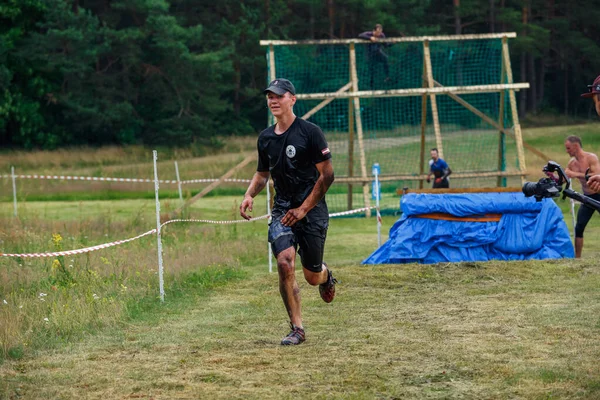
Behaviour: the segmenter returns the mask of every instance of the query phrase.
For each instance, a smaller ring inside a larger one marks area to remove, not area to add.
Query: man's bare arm
[[[269,176],[269,172],[263,172],[257,171],[254,175],[248,188],[244,196],[244,198],[240,206],[240,215],[247,220],[252,217],[245,213],[248,209],[251,213],[253,206],[253,201],[254,197],[260,193],[264,188],[268,182]]]
[[[585,174],[580,172],[574,168],[576,168],[576,161],[573,157],[568,163],[565,172],[568,177],[572,179],[581,178],[583,178]]]
[[[587,159],[589,168],[589,172],[588,173],[590,176],[595,174],[599,174],[600,172],[600,162],[598,158],[595,154],[591,153],[589,153]],[[585,177],[585,173],[584,171],[584,175]]]
[[[300,207],[288,211],[281,221],[283,225],[290,226],[294,225],[298,221],[304,218],[309,211],[317,205],[319,201],[323,198],[334,180],[334,174],[331,159],[319,163],[315,165],[320,175],[315,184],[312,191],[304,201]]]

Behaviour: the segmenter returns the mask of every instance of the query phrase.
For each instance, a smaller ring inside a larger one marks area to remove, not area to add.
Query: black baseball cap
[[[293,95],[297,94],[294,85],[288,80],[283,78],[279,78],[272,81],[268,86],[262,93],[272,92],[278,95],[282,95],[286,92],[290,92]]]
[[[596,94],[600,93],[600,76],[597,76],[592,85],[588,85],[588,92],[581,94],[581,97],[589,98]]]

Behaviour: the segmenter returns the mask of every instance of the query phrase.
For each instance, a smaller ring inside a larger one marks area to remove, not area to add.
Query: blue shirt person
[[[437,148],[432,148],[430,152],[431,159],[429,162],[430,167],[430,171],[427,176],[427,182],[430,182],[431,176],[432,175],[435,177],[432,188],[449,188],[449,181],[448,177],[452,172],[448,165],[444,160],[439,157],[438,150]]]

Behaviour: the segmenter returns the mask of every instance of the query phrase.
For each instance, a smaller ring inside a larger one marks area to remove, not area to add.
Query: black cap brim
[[[262,92],[265,94],[269,93],[267,92],[272,92],[278,95],[282,95],[286,93],[288,91],[284,89],[276,86],[271,86],[269,87]]]

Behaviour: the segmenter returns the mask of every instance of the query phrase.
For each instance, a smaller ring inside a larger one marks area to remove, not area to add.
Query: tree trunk
[[[270,37],[269,35],[271,31],[270,26],[270,0],[265,0],[265,21],[266,19],[265,27],[267,35],[267,37],[271,38]]]
[[[563,81],[564,86],[563,90],[564,96],[564,112],[565,116],[568,116],[569,112],[569,100],[568,96],[569,90],[569,68],[568,64],[565,64],[564,77],[564,83]]]
[[[461,19],[459,11],[460,5],[460,0],[453,0],[454,9],[454,13],[455,33],[457,35],[461,34]]]
[[[501,27],[501,31],[504,32],[506,32],[506,23],[504,19],[502,19]],[[503,10],[505,7],[505,0],[501,0],[500,3],[500,10]]]
[[[539,109],[541,103],[543,102],[545,89],[545,79],[546,65],[545,58],[541,58],[539,61],[538,75],[537,84],[538,89],[537,94],[537,103]]]
[[[527,79],[527,60],[528,54],[524,52],[520,56],[520,67],[521,81],[526,83]],[[520,93],[519,114],[520,118],[524,118],[526,113],[527,101],[527,94],[528,90],[521,90]],[[522,6],[522,20],[523,28],[521,34],[522,38],[523,37],[527,36],[527,32],[526,27],[528,19],[527,9],[527,5]]]
[[[311,39],[315,39],[315,9],[314,4],[311,3],[309,6],[309,38]]]
[[[334,0],[328,0],[328,6],[329,26],[329,36],[332,40],[334,38],[335,18]]]
[[[492,33],[496,32],[495,31],[495,0],[489,0],[489,31]]]
[[[527,98],[527,94],[528,90],[520,90],[519,115],[520,118],[524,118],[526,112]],[[527,53],[522,53],[520,61],[520,73],[522,83],[527,81],[526,65],[527,66],[526,60],[527,58]]]
[[[529,104],[529,110],[535,114],[537,111],[537,94],[538,90],[537,83],[537,77],[535,67],[535,60],[533,55],[530,52],[527,56],[528,66],[529,73],[528,74],[530,78],[530,90],[529,88],[530,95],[528,96]]]
[[[239,117],[240,116],[241,108],[240,94],[241,90],[241,63],[238,57],[234,62],[234,77],[235,81],[234,96],[234,114]]]

